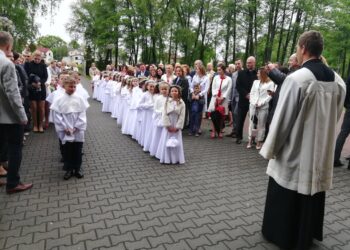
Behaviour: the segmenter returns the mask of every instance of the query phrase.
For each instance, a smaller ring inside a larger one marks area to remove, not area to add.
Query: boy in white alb
[[[81,167],[82,161],[82,151],[84,139],[84,134],[87,126],[86,111],[89,106],[88,101],[76,93],[76,83],[75,79],[71,77],[68,77],[63,80],[63,86],[65,93],[54,99],[50,109],[54,111],[54,123],[57,134],[63,145],[64,163],[64,168],[66,172],[63,179],[67,180],[74,175],[78,178],[83,178],[83,172]]]

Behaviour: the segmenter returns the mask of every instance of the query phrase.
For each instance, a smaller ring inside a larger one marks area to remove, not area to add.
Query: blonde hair
[[[197,66],[199,71],[203,77],[206,73],[206,70],[204,66],[201,64]]]
[[[159,85],[159,89],[163,88],[164,87],[168,88],[166,89],[169,90],[170,86],[167,82],[160,82]]]
[[[41,51],[37,50],[33,52],[32,56],[40,56],[41,58],[42,54]]]
[[[75,79],[71,76],[68,76],[64,78],[63,81],[63,86],[70,84],[76,84],[76,83]]]

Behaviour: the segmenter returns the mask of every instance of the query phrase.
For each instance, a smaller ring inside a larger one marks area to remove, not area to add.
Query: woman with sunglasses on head
[[[43,123],[45,112],[45,108],[46,90],[45,83],[48,79],[48,75],[46,66],[43,60],[42,61],[42,56],[41,52],[37,50],[33,54],[33,60],[24,64],[24,67],[30,79],[29,84],[29,97],[32,117],[33,123],[33,132],[38,132],[43,133],[44,131],[43,127]]]

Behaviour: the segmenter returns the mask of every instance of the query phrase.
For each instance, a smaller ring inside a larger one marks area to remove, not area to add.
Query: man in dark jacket
[[[336,143],[334,159],[334,167],[339,167],[343,166],[343,164],[340,160],[341,152],[343,148],[345,142],[350,133],[350,75],[346,83],[346,98],[345,96],[344,106],[346,110],[344,114],[343,122],[341,128],[341,130],[337,138]],[[350,164],[349,162],[348,168],[350,171]]]
[[[232,114],[233,116],[233,128],[231,133],[225,136],[229,137],[236,138],[236,134],[238,118],[238,109],[239,95],[236,86],[238,74],[242,69],[243,71],[243,67],[241,59],[237,59],[235,62],[236,71],[233,73],[231,77],[232,81],[232,86],[230,102]]]
[[[15,67],[17,72],[18,80],[19,78],[23,86],[23,88],[21,94],[21,95],[23,99],[23,105],[25,109],[26,114],[28,118],[28,122],[26,126],[25,124],[24,130],[24,134],[28,136],[30,129],[31,131],[31,120],[30,107],[30,103],[28,95],[28,76],[24,68],[24,65],[18,63],[19,53],[15,52],[13,52]]]
[[[238,111],[237,132],[237,136],[236,143],[239,144],[242,142],[243,134],[243,130],[244,124],[249,107],[250,92],[253,84],[254,80],[257,80],[257,72],[255,68],[256,64],[256,59],[252,56],[247,59],[246,65],[246,69],[239,72],[237,77],[236,88],[239,94]]]
[[[267,118],[266,127],[266,133],[265,138],[266,138],[269,131],[269,126],[271,122],[276,109],[279,97],[279,93],[281,89],[283,83],[286,77],[300,68],[300,66],[298,63],[297,59],[296,54],[292,54],[289,59],[288,64],[288,70],[287,68],[285,73],[282,69],[283,68],[278,68],[276,64],[269,63],[266,67],[265,67],[269,77],[276,85],[277,86],[276,90],[273,94],[270,103],[269,113]]]
[[[146,70],[146,68],[145,64],[141,64],[140,67],[140,72],[139,70],[136,74],[136,77],[148,77],[150,73],[148,73],[150,72]]]
[[[181,93],[182,99],[184,102],[186,106],[185,124],[185,128],[188,124],[188,118],[189,100],[189,84],[187,78],[184,77],[184,72],[182,67],[179,66],[175,68],[176,77],[173,82],[173,85],[176,85],[181,87]]]

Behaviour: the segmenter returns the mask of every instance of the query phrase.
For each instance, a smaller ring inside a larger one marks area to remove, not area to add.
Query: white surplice
[[[75,93],[71,95],[64,93],[64,94],[55,99],[50,108],[50,109],[54,111],[54,122],[56,131],[59,138],[64,145],[66,141],[72,142],[74,141],[79,142],[84,142],[84,133],[86,129],[87,123],[86,115],[86,111],[89,106],[86,100],[79,95]],[[75,132],[71,135],[67,135],[65,132],[66,129],[75,130]]]
[[[158,148],[159,142],[162,132],[163,127],[162,118],[162,112],[165,107],[165,103],[167,99],[167,97],[162,95],[160,95],[155,99],[154,106],[154,111],[152,116],[153,120],[152,130],[151,143],[149,149],[150,155],[154,157],[156,153]]]
[[[302,68],[287,77],[282,86],[279,96],[278,102],[270,128],[268,136],[260,152],[264,158],[270,159],[267,170],[267,174],[273,178],[279,185],[287,189],[293,190],[305,195],[310,195],[330,189],[332,185],[334,152],[336,134],[336,126],[343,109],[345,94],[345,85],[342,79],[335,73],[335,82],[326,82],[318,81],[310,70],[306,68]]]

